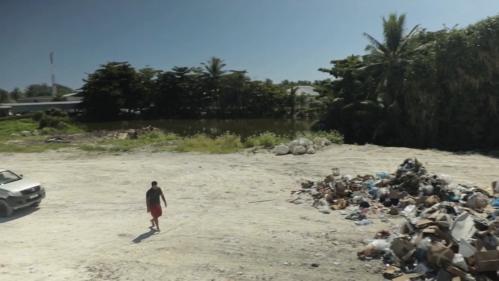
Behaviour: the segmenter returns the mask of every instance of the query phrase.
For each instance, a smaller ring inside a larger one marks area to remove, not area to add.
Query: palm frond
[[[380,51],[384,53],[388,53],[388,49],[380,42],[372,36],[371,35],[367,33],[363,33],[363,34],[368,40],[373,47],[380,50]]]

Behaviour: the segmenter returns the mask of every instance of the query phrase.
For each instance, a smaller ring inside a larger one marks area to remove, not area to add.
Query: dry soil
[[[356,251],[363,247],[362,241],[381,229],[398,227],[398,219],[386,223],[374,218],[374,224],[367,226],[357,226],[346,220],[337,212],[322,214],[308,204],[295,205],[288,202],[291,190],[296,190],[303,179],[320,179],[329,173],[332,167],[339,167],[341,172],[354,175],[384,171],[392,172],[407,157],[418,157],[432,172],[448,174],[456,181],[473,183],[486,188],[499,176],[499,159],[475,154],[455,154],[441,151],[371,146],[334,145],[314,155],[277,157],[267,153],[214,155],[183,153],[152,153],[140,152],[118,155],[102,155],[77,152],[49,152],[37,154],[0,154],[0,166],[22,173],[27,177],[41,182],[48,192],[39,209],[29,209],[18,213],[12,218],[0,220],[0,281],[63,280],[338,280],[382,280],[380,261],[363,262],[356,259]],[[145,208],[145,193],[151,180],[157,180],[166,194],[169,205],[160,220],[161,233],[149,232],[149,218]]]

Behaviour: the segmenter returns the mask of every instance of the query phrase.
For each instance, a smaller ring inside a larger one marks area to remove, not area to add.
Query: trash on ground
[[[387,220],[387,215],[402,216],[405,220],[398,231],[384,230],[376,233],[373,240],[362,250],[357,253],[359,259],[382,259],[386,267],[383,276],[388,279],[400,281],[407,280],[443,280],[458,281],[499,280],[499,181],[492,182],[492,194],[476,186],[454,183],[449,176],[432,174],[416,159],[406,159],[394,173],[379,172],[374,175],[359,175],[355,177],[348,175],[341,175],[338,168],[334,168],[332,173],[319,182],[307,181],[302,184],[302,189],[292,192],[295,197],[292,201],[306,202],[312,200],[312,205],[325,214],[337,209],[347,219],[360,226],[373,223],[373,219]]]

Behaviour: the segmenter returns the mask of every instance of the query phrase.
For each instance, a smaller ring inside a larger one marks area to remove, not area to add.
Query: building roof
[[[51,102],[39,102],[19,103],[4,103],[0,105],[5,106],[16,107],[21,106],[31,106],[54,105],[59,105],[74,104],[78,104],[82,102],[80,101],[53,101]]]
[[[298,88],[296,92],[296,95],[309,96],[318,96],[320,95],[315,89],[313,86],[304,85],[302,86],[295,86]],[[291,90],[292,89],[288,89],[287,92],[290,92]]]

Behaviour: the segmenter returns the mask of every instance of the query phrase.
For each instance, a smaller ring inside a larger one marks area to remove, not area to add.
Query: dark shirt
[[[152,187],[147,191],[146,196],[146,200],[148,205],[159,205],[160,203],[160,196],[162,195],[162,191],[159,187],[155,188],[152,188]]]

